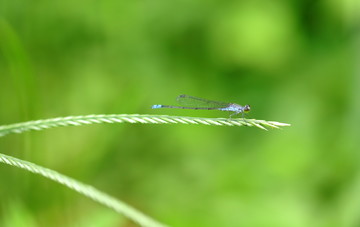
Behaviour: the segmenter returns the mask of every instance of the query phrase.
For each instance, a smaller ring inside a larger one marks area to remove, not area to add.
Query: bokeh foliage
[[[98,1],[48,1],[0,0],[0,124],[4,124],[69,115],[104,114],[114,113],[165,114],[211,117],[227,116],[227,113],[217,112],[149,109],[152,104],[174,104],[176,96],[183,93],[213,99],[252,105],[250,117],[291,123],[293,127],[267,132],[253,128],[171,125],[95,125],[71,128],[61,128],[4,137],[0,143],[0,152],[45,166],[94,186],[128,203],[170,226],[204,227],[211,226],[358,226],[360,222],[360,154],[359,138],[360,112],[360,39],[359,34],[360,4],[357,0],[307,1],[210,1],[192,0],[118,1],[114,0]],[[0,172],[1,188],[0,226],[134,226],[128,220],[77,194],[46,179],[1,164]]]

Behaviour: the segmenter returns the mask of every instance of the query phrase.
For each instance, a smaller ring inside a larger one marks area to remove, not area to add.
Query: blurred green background
[[[126,202],[161,222],[177,227],[249,226],[253,227],[360,226],[360,65],[360,38],[359,34],[360,4],[359,0],[279,1],[134,0],[76,1],[71,0],[51,1],[0,0],[0,125],[26,121],[72,115],[129,113],[211,117],[228,117],[227,113],[222,112],[151,109],[152,104],[175,104],[176,95],[187,94],[217,100],[252,105],[251,118],[273,120],[293,124],[282,130],[263,131],[257,128],[184,125],[153,125],[107,124],[53,129],[6,136],[0,140],[0,152],[50,168],[98,188]],[[45,178],[2,164],[0,168],[0,226],[137,226],[132,222],[101,205]]]

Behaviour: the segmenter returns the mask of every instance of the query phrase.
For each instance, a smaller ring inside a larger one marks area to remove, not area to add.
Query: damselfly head
[[[250,105],[245,105],[243,110],[245,113],[250,111]]]

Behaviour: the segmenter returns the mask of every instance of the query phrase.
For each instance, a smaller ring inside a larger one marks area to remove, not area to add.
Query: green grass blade
[[[41,175],[47,178],[64,185],[69,188],[73,189],[79,193],[84,195],[106,206],[127,217],[142,226],[147,227],[164,227],[166,226],[155,221],[121,201],[106,194],[98,190],[91,186],[84,184],[73,179],[63,175],[53,170],[48,169],[26,161],[2,154],[0,152],[0,162],[27,170],[27,171]]]
[[[257,127],[266,130],[266,128],[277,128],[291,125],[289,124],[271,121],[251,119],[235,118],[230,119],[226,118],[210,118],[188,117],[178,116],[156,115],[123,114],[113,114],[109,115],[96,115],[76,116],[72,116],[40,120],[26,122],[7,125],[0,126],[0,137],[13,133],[20,133],[32,130],[41,130],[49,128],[64,126],[78,126],[87,124],[104,123],[132,123],[155,124],[197,124],[221,126],[242,126]]]

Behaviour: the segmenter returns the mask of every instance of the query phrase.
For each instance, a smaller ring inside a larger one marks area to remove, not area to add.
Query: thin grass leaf
[[[254,126],[264,130],[267,128],[277,128],[285,126],[290,126],[290,124],[282,123],[273,121],[269,121],[252,119],[234,118],[230,119],[226,118],[208,118],[188,117],[178,116],[156,115],[123,114],[112,114],[110,115],[96,115],[76,116],[72,116],[41,120],[32,121],[0,126],[0,137],[13,133],[20,133],[32,130],[40,130],[63,126],[76,126],[99,123],[131,123],[154,124],[175,124],[179,123],[184,124],[196,124],[224,126],[247,126],[251,127]]]
[[[69,177],[63,175],[53,170],[48,169],[37,165],[30,162],[26,161],[2,154],[0,152],[0,162],[13,166],[24,169],[30,172],[38,174],[59,183],[84,195],[99,203],[104,205],[127,217],[140,225],[144,227],[166,227],[166,226],[154,220],[133,208],[121,201],[104,193],[89,185],[84,184]]]

